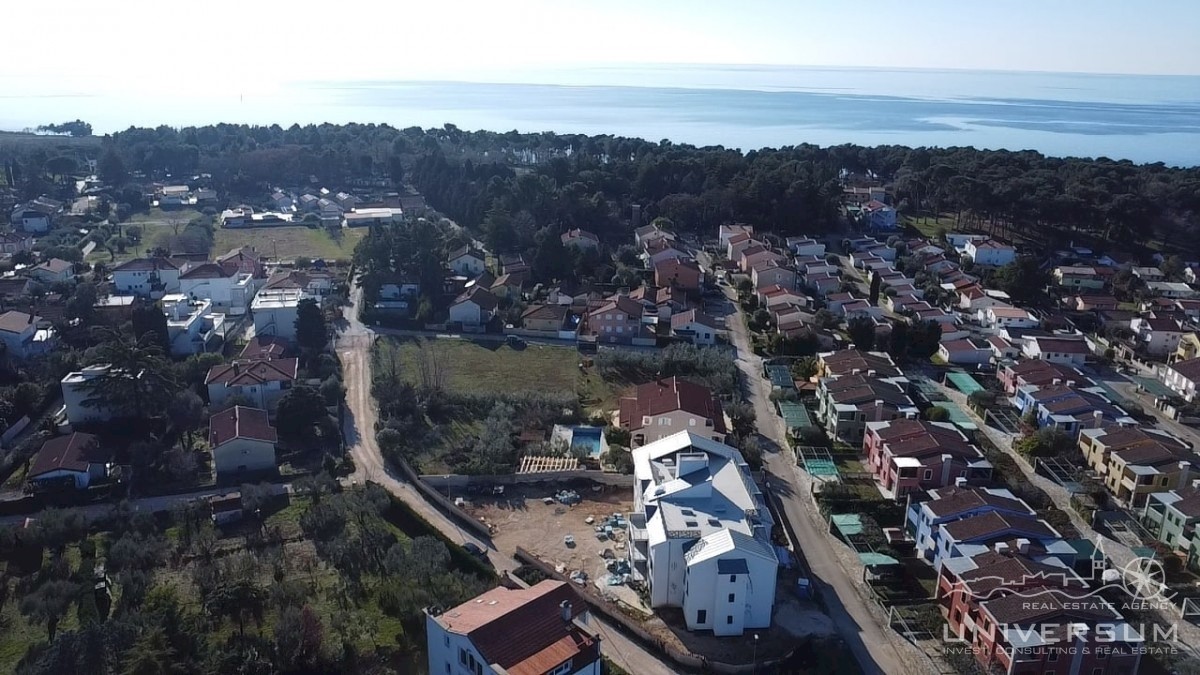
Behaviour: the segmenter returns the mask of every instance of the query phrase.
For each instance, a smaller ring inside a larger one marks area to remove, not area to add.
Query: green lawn
[[[953,217],[943,215],[935,218],[927,216],[915,217],[905,217],[904,224],[910,225],[917,229],[924,236],[936,239],[939,235],[941,230],[953,231],[955,226]]]
[[[463,339],[441,339],[425,341],[423,348],[418,340],[403,339],[390,342],[389,347],[396,350],[401,374],[407,381],[419,382],[420,378],[418,355],[421,348],[435,350],[447,372],[446,383],[451,391],[466,393],[491,393],[523,391],[558,392],[574,393],[579,376],[578,366],[579,356],[573,348],[531,345],[517,350],[500,342],[475,342]]]
[[[254,246],[260,253],[278,259],[289,260],[299,256],[312,258],[339,259],[350,259],[356,244],[367,234],[369,228],[343,228],[336,239],[323,228],[312,228],[304,226],[287,226],[283,227],[235,229],[216,228],[214,250],[217,255],[243,245]]]

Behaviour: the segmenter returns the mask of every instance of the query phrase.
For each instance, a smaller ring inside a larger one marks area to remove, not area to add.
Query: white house
[[[234,474],[275,469],[276,465],[275,444],[277,440],[276,430],[270,425],[267,411],[263,409],[234,406],[211,416],[209,438],[214,467],[218,478]]]
[[[47,322],[38,316],[14,310],[10,310],[0,315],[0,339],[3,343],[7,355],[11,358],[22,359],[47,353],[53,348],[55,341],[54,331]]]
[[[205,263],[191,268],[179,275],[179,293],[189,298],[210,300],[215,311],[236,315],[244,314],[253,298],[255,291],[253,275],[238,271],[234,265],[222,265],[215,263]]]
[[[271,335],[290,340],[295,340],[296,334],[295,325],[300,301],[304,298],[303,291],[296,289],[286,288],[282,289],[263,290],[256,295],[251,303],[251,312],[253,316],[256,335]]]
[[[742,635],[747,629],[766,628],[771,624],[778,564],[769,540],[774,521],[741,453],[730,446],[684,431],[634,450],[634,509],[629,518],[629,556],[633,577],[646,581],[652,608],[680,607],[688,630],[711,630],[717,636]]]
[[[1169,317],[1137,317],[1131,320],[1130,326],[1134,333],[1137,344],[1147,354],[1154,356],[1165,356],[1175,351],[1178,347],[1183,335],[1191,332],[1177,320]]]
[[[449,254],[447,262],[449,267],[457,274],[471,278],[473,278],[485,271],[486,267],[485,260],[482,254],[467,247],[463,247]]]
[[[82,490],[108,477],[112,468],[111,455],[100,444],[96,436],[89,434],[77,432],[49,439],[41,447],[27,473],[27,479],[35,491],[64,487]]]
[[[1083,336],[1036,336],[1026,339],[1022,348],[1022,353],[1026,358],[1079,367],[1084,366],[1090,350]]]
[[[134,258],[112,269],[112,283],[115,293],[119,295],[134,295],[154,299],[158,299],[167,294],[180,293],[180,280],[181,270],[179,265],[167,258]]]
[[[475,287],[460,295],[449,308],[449,321],[461,323],[465,326],[479,326],[487,324],[495,313],[498,304],[495,296],[486,289]]]
[[[717,334],[720,329],[715,320],[711,317],[695,309],[671,315],[671,335],[685,339],[698,346],[710,346],[716,343]]]
[[[271,202],[274,209],[278,211],[290,211],[294,209],[295,204],[292,196],[280,190],[275,190],[271,196]]]
[[[10,221],[13,226],[26,233],[39,234],[48,232],[52,223],[52,214],[29,206],[18,206],[11,214]]]
[[[754,230],[753,226],[742,224],[732,224],[728,225],[719,225],[719,244],[721,248],[726,248],[732,238],[738,235],[746,235],[748,239],[753,236]]]
[[[1164,366],[1159,367],[1159,377],[1165,385],[1189,401],[1195,401],[1197,386],[1200,381],[1200,357],[1180,361]]]
[[[1182,299],[1187,299],[1196,297],[1197,293],[1192,287],[1185,283],[1179,282],[1171,282],[1160,281],[1156,282],[1146,282],[1146,290],[1151,294],[1158,297]]]
[[[986,327],[994,329],[1015,328],[1035,328],[1039,326],[1039,320],[1028,311],[1014,307],[1004,306],[991,306],[979,310],[979,319]]]
[[[109,365],[92,365],[85,367],[79,371],[73,371],[64,376],[60,383],[64,404],[64,410],[67,421],[73,425],[84,423],[109,420],[115,416],[116,412],[103,405],[87,406],[86,401],[94,396],[87,389],[87,383],[94,379],[105,375],[109,369]]]
[[[786,242],[788,246],[796,256],[813,256],[824,257],[826,253],[826,248],[825,244],[810,238],[804,237],[789,237]]]
[[[964,254],[976,264],[982,266],[999,267],[1013,262],[1016,258],[1016,251],[1014,247],[989,238],[982,240],[969,240],[964,247]]]
[[[948,244],[960,252],[965,252],[967,243],[983,241],[989,239],[988,235],[979,234],[951,233],[947,233],[943,236]]]
[[[792,268],[782,265],[778,260],[763,260],[753,266],[751,273],[751,280],[754,288],[759,289],[777,285],[787,288],[797,288],[797,274]]]
[[[938,355],[946,363],[971,367],[984,366],[990,364],[992,356],[992,349],[990,344],[981,340],[973,340],[968,338],[941,342],[938,349]]]
[[[588,625],[589,615],[587,603],[565,581],[543,580],[531,587],[512,589],[500,586],[453,608],[430,607],[425,610],[428,660],[428,673],[458,675],[601,675],[600,636]]]
[[[269,360],[236,360],[231,363],[213,366],[207,374],[206,383],[210,405],[214,408],[221,407],[231,396],[242,396],[255,407],[272,410],[286,391],[292,388],[298,374],[298,360],[294,358]]]
[[[58,258],[52,258],[29,268],[29,274],[36,280],[45,284],[52,284],[72,281],[74,274],[74,267],[72,263]]]
[[[171,356],[182,357],[194,354],[218,351],[223,343],[225,328],[225,316],[213,311],[213,303],[206,299],[191,300],[183,294],[165,295],[162,301],[163,310],[167,317],[168,338]]]

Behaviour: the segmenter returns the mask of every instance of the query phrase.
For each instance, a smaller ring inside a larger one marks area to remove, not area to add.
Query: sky
[[[567,76],[580,67],[620,67],[635,64],[740,64],[1200,75],[1200,3],[1195,0],[916,0],[902,1],[712,0],[441,0],[421,3],[401,0],[207,0],[201,3],[172,0],[118,0],[114,2],[8,0],[4,9],[6,58],[0,60],[0,86],[46,94],[78,89],[192,91],[207,87],[237,89],[291,81],[440,79],[520,82],[531,72]]]

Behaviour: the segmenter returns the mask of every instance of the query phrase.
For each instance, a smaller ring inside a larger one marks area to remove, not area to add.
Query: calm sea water
[[[0,128],[17,129],[79,116],[104,133],[135,125],[184,125],[227,122],[263,123],[376,122],[400,126],[439,126],[447,122],[469,129],[603,133],[745,149],[803,143],[826,145],[842,143],[956,146],[1038,150],[1051,155],[1101,156],[1180,165],[1200,165],[1200,77],[734,66],[651,66],[530,71],[494,77],[492,82],[273,82],[225,87],[110,91],[85,83],[55,89],[43,83],[0,82]]]

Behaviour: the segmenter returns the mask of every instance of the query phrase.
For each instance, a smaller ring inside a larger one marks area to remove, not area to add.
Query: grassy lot
[[[299,256],[314,258],[337,259],[349,259],[357,243],[367,234],[368,228],[344,228],[336,240],[323,228],[312,228],[304,226],[288,226],[284,227],[237,229],[216,228],[214,250],[218,255],[240,246],[247,245],[254,246],[262,254],[284,260],[289,260]]]
[[[949,216],[941,216],[935,217],[924,216],[918,217],[905,217],[904,224],[910,225],[917,229],[922,235],[931,238],[937,238],[941,230],[954,231],[954,218]]]
[[[141,243],[138,247],[129,247],[125,253],[116,253],[112,260],[113,264],[118,264],[134,258],[162,242],[175,233],[175,224],[181,233],[190,221],[203,215],[200,211],[193,209],[184,209],[165,211],[158,208],[153,208],[146,212],[134,213],[122,226],[136,226],[142,228]],[[87,259],[92,262],[100,261],[107,264],[110,260],[109,251],[97,248]]]
[[[402,377],[411,382],[420,382],[418,361],[419,349],[434,349],[448,373],[446,380],[448,388],[452,391],[466,393],[491,393],[523,391],[558,392],[575,392],[579,377],[578,356],[575,350],[564,347],[528,345],[518,350],[500,342],[473,342],[469,340],[444,339],[422,342],[412,339],[392,341],[390,348],[397,350]]]

